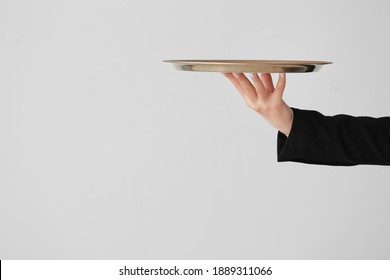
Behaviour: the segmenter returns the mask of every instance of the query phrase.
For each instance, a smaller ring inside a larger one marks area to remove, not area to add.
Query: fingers
[[[258,75],[257,73],[252,73],[252,77],[256,90],[256,91],[259,97],[265,90],[265,87],[262,81]]]
[[[275,94],[277,94],[281,97],[283,96],[284,88],[285,90],[286,81],[286,77],[285,73],[280,73],[279,76],[275,91]]]
[[[255,101],[257,98],[258,97],[255,88],[249,79],[242,73],[235,73],[234,75],[236,76],[244,92],[244,93],[250,100]]]
[[[239,81],[237,79],[232,73],[223,73],[223,75],[229,79],[233,84],[240,93],[242,90],[242,88]]]
[[[273,84],[272,77],[269,73],[261,73],[261,80],[257,73],[252,73],[252,77],[254,85],[250,82],[248,78],[242,73],[223,73],[223,75],[229,79],[233,83],[236,88],[245,99],[254,100],[259,97],[260,98],[262,97],[262,93],[267,92],[271,93],[273,92],[281,97],[282,99],[286,83],[286,77],[285,73],[280,73],[277,84],[275,89]]]
[[[261,78],[263,81],[264,85],[268,92],[274,92],[275,89],[273,84],[272,77],[270,73],[261,73]]]

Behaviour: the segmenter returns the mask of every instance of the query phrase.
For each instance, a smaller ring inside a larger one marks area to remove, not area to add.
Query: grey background
[[[388,65],[390,65],[389,16],[390,1],[209,1],[91,1],[1,1],[0,9],[0,259],[354,259],[381,259],[390,257],[389,222],[390,207],[389,168],[381,166],[333,167],[276,162],[276,131],[247,106],[228,80],[218,73],[179,72],[161,60],[166,59],[297,59],[328,60],[335,62],[316,73],[287,75],[286,101],[292,107],[318,110],[327,115],[340,113],[376,116],[389,115]]]

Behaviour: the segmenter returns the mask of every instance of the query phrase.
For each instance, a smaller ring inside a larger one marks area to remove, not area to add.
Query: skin
[[[261,73],[260,76],[256,73],[251,74],[252,83],[243,73],[223,73],[223,75],[229,79],[244,99],[244,100],[249,107],[258,113],[264,118],[275,128],[284,134],[288,137],[291,130],[293,119],[293,110],[283,101],[283,95],[286,83],[286,76],[284,73],[280,73],[275,89],[272,79],[272,76],[268,73]]]

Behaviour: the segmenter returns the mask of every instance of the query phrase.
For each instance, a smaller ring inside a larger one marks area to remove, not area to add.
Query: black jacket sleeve
[[[361,164],[380,165],[390,165],[390,117],[375,118],[371,117],[357,117],[346,115],[325,116],[316,111],[296,109],[292,108],[294,115],[291,131],[288,138],[279,131],[277,137],[277,148],[278,162],[292,161],[304,163],[340,166],[349,166]]]

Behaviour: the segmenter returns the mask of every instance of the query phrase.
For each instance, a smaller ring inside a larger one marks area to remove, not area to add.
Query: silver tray
[[[163,62],[172,63],[176,70],[210,72],[239,73],[295,73],[316,72],[324,65],[333,63],[326,61],[311,61],[289,60],[164,60]]]

